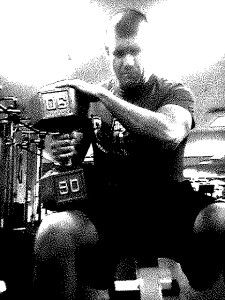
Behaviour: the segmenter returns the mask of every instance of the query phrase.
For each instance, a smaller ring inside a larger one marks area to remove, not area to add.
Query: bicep
[[[166,116],[168,121],[171,126],[174,135],[176,140],[180,141],[187,136],[191,129],[192,129],[193,119],[192,114],[186,109],[178,105],[172,104],[166,104],[158,109],[157,113],[158,112]]]

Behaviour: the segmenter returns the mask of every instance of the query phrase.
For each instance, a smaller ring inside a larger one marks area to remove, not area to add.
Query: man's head
[[[142,13],[133,9],[128,9],[118,13],[111,19],[110,27],[107,33],[107,41],[106,50],[113,70],[119,82],[121,88],[129,88],[146,81],[149,74],[147,74],[147,54],[148,33],[147,35],[148,27],[147,17]]]

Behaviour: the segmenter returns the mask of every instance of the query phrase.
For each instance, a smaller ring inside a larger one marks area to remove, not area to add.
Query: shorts
[[[139,190],[123,187],[109,187],[96,190],[89,198],[89,204],[85,211],[88,216],[95,226],[99,234],[99,243],[89,256],[87,263],[94,273],[89,272],[89,279],[94,287],[103,289],[107,288],[115,276],[117,266],[119,261],[125,258],[135,261],[136,267],[153,267],[157,265],[157,258],[162,257],[171,258],[178,262],[184,261],[188,255],[188,249],[192,240],[193,225],[196,218],[201,209],[214,201],[211,197],[204,196],[194,191],[188,181],[169,185],[160,190],[148,192],[148,188],[143,187]]]

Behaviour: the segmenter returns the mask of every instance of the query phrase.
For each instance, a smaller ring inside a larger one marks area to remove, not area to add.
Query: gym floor
[[[1,242],[0,247],[0,280],[4,281],[7,289],[4,293],[0,294],[1,299],[8,300],[21,299],[25,300],[32,299],[32,295],[30,293],[30,289],[32,281],[33,265],[33,248],[34,234],[31,232],[20,230],[13,231],[13,230],[8,231],[2,230],[0,233],[0,238]]]
[[[17,230],[8,232],[0,231],[0,238],[1,242],[0,247],[0,289],[2,286],[3,280],[6,284],[7,290],[0,294],[0,300],[6,300],[22,299],[25,300],[32,299],[32,291],[28,288],[32,285],[33,263],[33,258],[32,253],[33,251],[34,231],[30,230],[24,231]],[[155,269],[161,279],[174,277],[176,279],[175,284],[169,286],[165,281],[163,286],[167,288],[163,290],[163,300],[175,300],[214,299],[212,300],[221,299],[225,299],[225,290],[224,279],[222,275],[215,284],[214,288],[204,293],[198,293],[193,291],[189,286],[187,278],[183,273],[180,265],[169,259],[158,259],[159,268]],[[153,297],[154,300],[159,297]]]

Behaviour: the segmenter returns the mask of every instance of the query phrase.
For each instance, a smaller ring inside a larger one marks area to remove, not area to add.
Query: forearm
[[[111,92],[101,86],[87,83],[80,80],[73,80],[68,82],[65,86],[69,86],[78,89],[91,98],[90,102],[100,101],[113,116],[126,128],[131,132],[148,137],[153,137],[169,145],[176,146],[187,136],[192,126],[192,116],[188,110],[178,105],[171,104],[163,105],[155,112],[124,100],[116,96]]]
[[[169,142],[174,142],[174,134],[173,134],[175,127],[172,121],[168,116],[158,112],[154,112],[145,108],[143,108],[128,102],[114,95],[110,92],[106,90],[99,95],[100,100],[105,106],[120,122],[124,127],[129,128],[130,131],[139,134],[147,136],[153,136],[157,138],[162,141]]]

